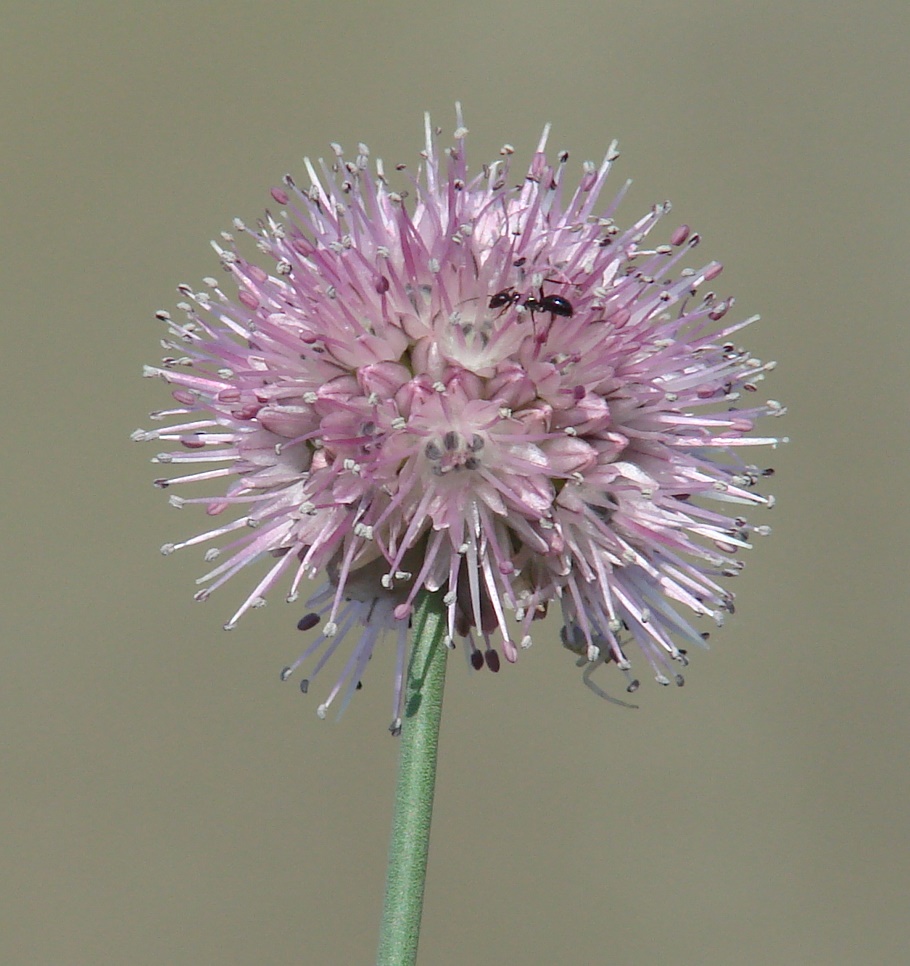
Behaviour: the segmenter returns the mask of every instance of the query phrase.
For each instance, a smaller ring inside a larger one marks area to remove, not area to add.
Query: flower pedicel
[[[567,152],[548,160],[546,128],[529,169],[513,187],[508,144],[497,161],[469,176],[460,108],[452,147],[440,153],[428,118],[419,173],[395,175],[410,190],[394,190],[379,159],[372,170],[366,146],[350,161],[336,144],[331,164],[305,162],[310,184],[299,188],[289,176],[271,194],[281,210],[253,228],[234,222],[270,263],[268,271],[241,254],[231,233],[214,246],[238,294],[227,294],[213,278],[202,293],[182,285],[184,322],[159,312],[170,333],[162,366],[145,370],[172,385],[176,407],[152,415],[173,425],[133,435],[180,444],[155,459],[187,471],[157,486],[225,480],[224,495],[171,499],[173,504],[202,503],[211,517],[229,520],[162,552],[218,541],[205,560],[223,558],[201,581],[200,601],[253,562],[267,561],[265,574],[227,624],[229,629],[282,580],[295,601],[304,578],[327,575],[297,627],[322,630],[282,677],[313,661],[302,689],[344,644],[347,661],[318,713],[352,694],[374,649],[389,631],[398,640],[392,732],[400,729],[409,617],[419,589],[444,590],[450,644],[462,643],[475,669],[515,660],[552,604],[562,611],[562,644],[578,655],[589,687],[605,696],[589,675],[604,662],[615,663],[633,691],[632,660],[639,651],[660,683],[681,683],[687,648],[705,640],[693,617],[720,623],[734,598],[719,582],[740,572],[737,554],[768,528],[749,526],[738,508],[773,502],[753,488],[769,471],[744,461],[741,448],[779,441],[751,434],[758,417],[784,413],[777,401],[751,402],[769,368],[730,340],[755,318],[720,325],[733,303],[708,290],[722,265],[681,266],[700,239],[684,225],[670,232],[666,244],[645,244],[670,204],[658,205],[625,230],[612,217],[623,194],[597,207],[615,153],[615,142],[599,167],[586,162],[575,190],[564,185]]]

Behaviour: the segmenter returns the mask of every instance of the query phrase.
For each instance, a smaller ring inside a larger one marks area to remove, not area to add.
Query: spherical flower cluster
[[[226,294],[214,278],[203,292],[182,285],[184,321],[159,313],[169,328],[168,359],[146,372],[171,384],[177,407],[152,415],[173,424],[133,436],[179,443],[180,450],[155,457],[187,472],[158,486],[224,480],[229,484],[221,497],[172,498],[173,504],[204,503],[209,516],[231,519],[162,552],[228,539],[205,559],[224,558],[202,579],[201,600],[254,562],[267,561],[267,570],[225,627],[230,628],[284,578],[293,602],[304,578],[327,577],[298,627],[322,631],[283,677],[315,658],[304,688],[346,640],[350,653],[320,713],[341,693],[343,707],[387,631],[398,639],[393,730],[400,720],[409,616],[420,589],[444,592],[449,644],[462,643],[474,667],[499,668],[499,653],[512,662],[552,603],[561,609],[563,645],[577,654],[590,687],[592,669],[614,662],[634,691],[630,653],[642,653],[660,683],[681,682],[686,649],[707,637],[683,613],[720,622],[734,598],[718,581],[742,569],[736,555],[757,531],[734,508],[771,502],[752,488],[767,472],[741,459],[742,447],[778,442],[751,434],[758,417],[784,411],[776,401],[743,405],[769,368],[730,340],[753,319],[717,326],[733,303],[706,290],[722,269],[715,261],[695,269],[682,264],[700,239],[684,225],[670,232],[665,245],[644,243],[670,205],[659,204],[628,229],[613,222],[621,195],[601,208],[597,203],[616,152],[614,143],[600,167],[585,162],[575,189],[565,186],[566,153],[547,159],[547,129],[519,186],[511,183],[508,144],[498,160],[469,177],[460,110],[452,147],[440,153],[429,121],[417,176],[398,165],[398,191],[363,144],[352,161],[335,145],[332,162],[306,163],[310,185],[299,188],[289,176],[271,193],[280,210],[251,227],[234,222],[270,262],[269,271],[242,255],[232,232],[214,247],[238,294]]]

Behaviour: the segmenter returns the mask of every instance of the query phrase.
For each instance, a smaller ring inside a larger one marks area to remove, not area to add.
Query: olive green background
[[[620,218],[632,222],[655,200],[675,201],[664,231],[686,221],[703,233],[702,255],[726,263],[717,290],[737,294],[737,313],[764,315],[741,341],[781,364],[761,392],[788,403],[791,415],[764,428],[793,438],[772,455],[778,508],[752,517],[776,531],[758,545],[737,585],[739,612],[694,661],[682,691],[644,681],[637,711],[623,711],[594,698],[553,633],[497,675],[468,673],[460,650],[450,663],[421,955],[421,964],[889,964],[910,961],[908,906],[907,394],[908,10],[906,3],[571,2],[568,3],[4,3],[0,12],[0,117],[2,121],[4,561],[0,679],[0,962],[7,964],[363,964],[375,955],[397,748],[389,737],[391,653],[374,658],[361,691],[339,724],[314,716],[327,677],[305,698],[277,674],[304,644],[281,594],[227,635],[220,628],[254,580],[247,574],[202,606],[191,602],[201,554],[161,558],[157,547],[205,527],[199,510],[174,511],[151,485],[155,444],[130,444],[128,434],[167,402],[167,388],[138,374],[160,356],[155,308],[174,308],[177,284],[219,271],[208,242],[236,216],[255,221],[284,171],[302,172],[302,157],[365,141],[388,162],[417,160],[425,108],[450,133],[456,98],[464,102],[475,166],[510,141],[525,164],[544,121],[554,122],[553,147],[598,160],[614,135],[624,151],[612,177],[636,179]]]

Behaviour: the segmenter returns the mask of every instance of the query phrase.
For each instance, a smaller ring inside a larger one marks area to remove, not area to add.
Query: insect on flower
[[[547,312],[554,316],[570,318],[575,313],[572,304],[566,297],[554,294],[545,295],[541,285],[538,296],[530,295],[524,297],[512,287],[502,289],[491,297],[488,304],[491,309],[499,308],[503,310],[511,305],[521,303],[524,308],[532,314],[539,312]]]

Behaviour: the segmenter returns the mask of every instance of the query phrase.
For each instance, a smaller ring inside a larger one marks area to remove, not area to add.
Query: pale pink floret
[[[739,408],[769,368],[729,341],[751,319],[717,328],[733,303],[703,290],[722,268],[716,261],[695,269],[682,265],[700,239],[682,225],[663,246],[643,243],[670,204],[659,205],[625,231],[612,221],[619,197],[602,209],[595,206],[616,152],[614,145],[599,168],[586,162],[576,190],[563,190],[564,152],[552,165],[545,154],[547,130],[520,186],[510,187],[509,148],[469,180],[460,113],[454,146],[440,157],[428,122],[422,165],[406,190],[392,190],[380,160],[371,171],[366,147],[348,162],[337,145],[332,163],[306,164],[311,184],[302,190],[289,178],[271,193],[283,210],[251,228],[234,223],[272,264],[270,273],[242,255],[230,233],[215,247],[239,294],[227,296],[212,278],[199,294],[182,285],[186,322],[167,321],[174,356],[147,372],[173,384],[177,408],[158,414],[178,424],[134,436],[180,442],[182,449],[156,458],[188,470],[160,486],[226,478],[224,496],[174,500],[203,503],[212,517],[230,511],[231,521],[164,551],[228,537],[196,598],[203,599],[254,560],[269,561],[265,574],[226,626],[231,627],[283,579],[295,600],[302,580],[328,574],[300,626],[307,631],[322,619],[322,635],[283,676],[318,653],[314,675],[342,642],[349,642],[349,659],[321,714],[340,691],[350,697],[376,644],[389,629],[397,633],[395,724],[400,718],[408,619],[419,589],[445,590],[450,644],[463,639],[475,667],[499,668],[497,645],[509,662],[531,641],[532,625],[557,600],[563,615],[562,641],[590,671],[606,661],[616,662],[634,691],[627,644],[637,643],[661,683],[683,679],[672,667],[686,664],[685,649],[706,637],[679,610],[719,622],[734,598],[719,582],[739,572],[738,554],[758,531],[723,508],[771,502],[752,488],[766,472],[742,460],[740,447],[778,442],[750,434],[758,417],[784,412],[774,401]]]

